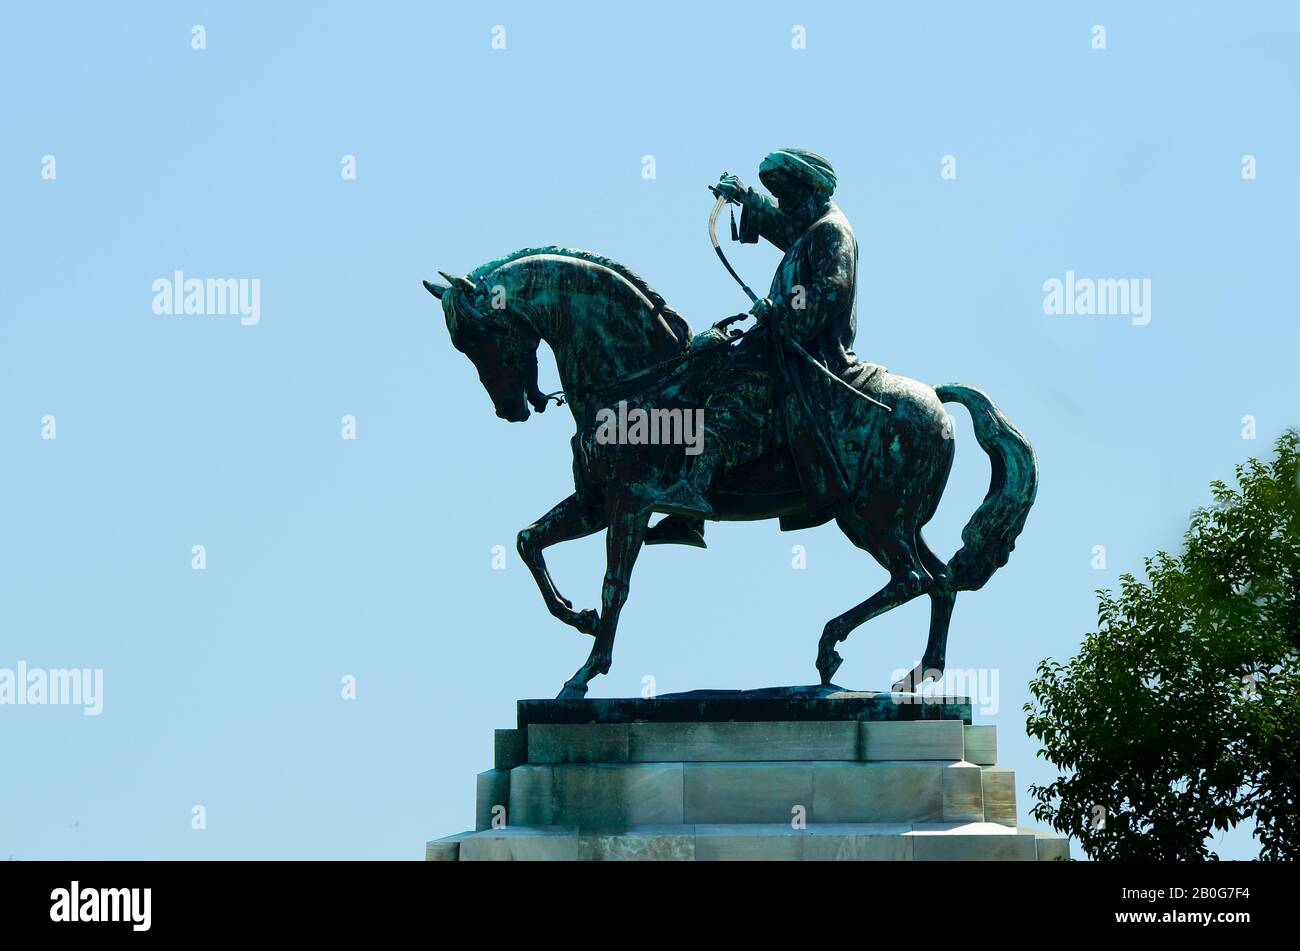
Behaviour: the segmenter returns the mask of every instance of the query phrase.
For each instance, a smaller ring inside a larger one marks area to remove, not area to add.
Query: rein
[[[729,346],[751,331],[738,331],[728,338],[706,345],[695,350],[688,350],[679,355],[646,368],[630,376],[593,387],[584,387],[572,393],[559,390],[543,395],[544,400],[555,400],[556,406],[564,406],[566,399],[584,399],[606,391],[618,385],[626,384],[666,368],[680,364],[722,346]],[[838,377],[808,353],[804,348],[791,338],[785,340],[799,356],[828,379],[837,384],[850,394],[887,412],[892,412],[892,407],[858,390]]]
[[[546,400],[555,399],[557,406],[564,405],[566,399],[585,399],[607,391],[615,387],[627,384],[660,371],[678,366],[690,360],[724,346],[730,346],[750,331],[737,331],[728,337],[695,349],[688,348],[679,354],[638,371],[632,375],[595,386],[588,386],[573,388],[573,392],[558,391],[543,395]]]

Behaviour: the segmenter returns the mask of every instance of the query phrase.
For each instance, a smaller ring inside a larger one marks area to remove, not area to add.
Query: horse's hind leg
[[[584,512],[574,494],[563,500],[535,522],[519,532],[517,539],[517,549],[524,564],[528,567],[538,586],[548,609],[556,618],[586,634],[595,634],[598,618],[594,610],[575,611],[570,601],[559,593],[550,576],[542,553],[544,549],[558,543],[585,537],[605,527],[603,516]]]
[[[920,663],[905,677],[893,685],[892,689],[897,692],[913,692],[927,680],[939,680],[945,668],[948,631],[955,602],[956,592],[951,586],[946,564],[930,550],[919,530],[916,534],[916,548],[926,569],[935,581],[929,592],[931,600],[931,618],[926,648]]]
[[[914,545],[912,532],[894,528],[878,534],[865,524],[841,519],[838,524],[854,544],[871,553],[890,574],[890,581],[872,596],[826,624],[819,643],[817,666],[823,684],[828,684],[843,660],[833,645],[846,639],[851,632],[862,624],[928,591],[932,584],[931,578]]]

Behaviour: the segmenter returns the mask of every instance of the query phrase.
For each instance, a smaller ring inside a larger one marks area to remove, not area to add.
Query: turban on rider
[[[760,181],[771,190],[772,186],[770,179],[773,172],[787,174],[810,186],[816,191],[821,192],[828,196],[834,191],[837,181],[835,174],[829,162],[823,157],[812,152],[799,149],[782,149],[768,155],[760,165],[759,174]]]

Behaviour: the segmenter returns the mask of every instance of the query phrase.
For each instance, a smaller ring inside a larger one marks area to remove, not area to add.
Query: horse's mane
[[[526,257],[547,254],[579,259],[608,268],[629,282],[652,303],[655,312],[663,317],[684,347],[689,344],[692,336],[689,324],[677,311],[669,306],[660,294],[656,291],[640,276],[624,265],[596,252],[559,246],[546,246],[535,248],[525,248],[491,261],[475,269],[468,277],[476,284],[487,274],[505,265]]]

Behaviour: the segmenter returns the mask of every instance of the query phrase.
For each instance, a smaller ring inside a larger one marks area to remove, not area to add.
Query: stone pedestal
[[[495,731],[495,768],[478,775],[476,830],[427,843],[428,860],[1055,860],[1068,858],[1068,840],[1016,827],[1015,774],[997,765],[994,726],[972,725],[969,700],[809,687],[750,691],[703,691],[644,700],[519,701],[517,729]]]

